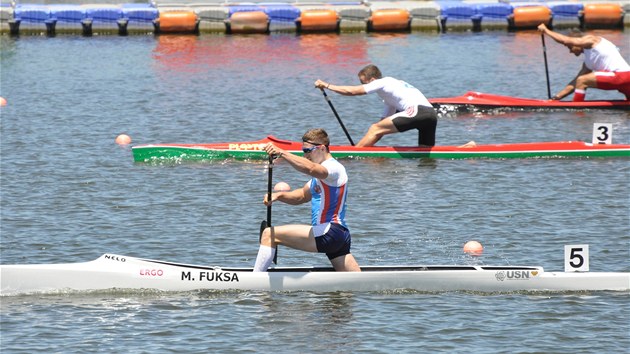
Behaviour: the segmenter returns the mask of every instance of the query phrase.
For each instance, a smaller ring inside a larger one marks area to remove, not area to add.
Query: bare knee
[[[588,87],[586,86],[585,81],[582,77],[580,77],[576,80],[575,84],[575,88],[583,90]]]
[[[272,228],[270,227],[266,227],[268,228],[265,228],[261,236],[260,244],[263,245],[268,246],[272,246]]]
[[[594,74],[590,72],[590,74],[583,75],[578,77],[575,82],[575,88],[583,90],[589,87],[596,87],[596,79]]]
[[[346,255],[337,257],[331,260],[333,266],[336,271],[353,272],[359,272],[362,270],[351,253]]]
[[[369,134],[378,138],[379,139],[383,137],[384,134],[385,136],[386,129],[384,129],[376,123],[374,124],[372,124],[368,130],[368,134]]]
[[[372,134],[377,134],[382,130],[376,122],[375,124],[373,124],[369,127],[368,132]]]

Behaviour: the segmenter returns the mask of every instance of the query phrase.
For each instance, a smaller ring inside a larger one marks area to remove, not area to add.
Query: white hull
[[[420,266],[364,267],[362,273],[336,272],[322,268],[275,268],[266,273],[253,273],[250,268],[230,268],[210,267],[179,264],[110,254],[106,254],[95,260],[83,263],[38,265],[0,265],[0,294],[4,296],[33,293],[51,293],[73,291],[87,291],[117,289],[147,289],[165,291],[218,290],[308,291],[326,292],[333,291],[377,291],[403,289],[431,292],[460,291],[487,292],[539,291],[563,292],[568,291],[630,291],[630,272],[582,273],[545,272],[542,267],[490,266]]]

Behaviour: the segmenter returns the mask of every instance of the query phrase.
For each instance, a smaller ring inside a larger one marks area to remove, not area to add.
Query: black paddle
[[[541,35],[543,51],[545,68],[546,77],[547,85],[548,98],[551,99],[550,82],[549,78],[548,63],[547,58],[545,41],[544,37],[544,33],[541,34]]]
[[[273,170],[275,155],[269,155],[268,174],[268,190],[267,197],[268,201],[271,201],[272,189],[272,182]],[[272,207],[270,203],[267,207],[267,219],[262,221],[260,226],[259,243],[263,232],[267,227],[271,227]],[[276,245],[276,250],[273,261],[274,264],[277,264],[277,258],[278,250]]]
[[[339,116],[330,99],[323,88],[320,88],[325,98],[333,112],[341,126],[352,146],[354,146],[355,145],[346,128]]]

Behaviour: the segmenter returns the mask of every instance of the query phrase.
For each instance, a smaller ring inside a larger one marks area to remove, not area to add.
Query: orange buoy
[[[339,17],[336,11],[332,9],[314,9],[312,10],[307,10],[303,11],[297,20],[300,25],[300,31],[309,32],[315,31],[322,32],[332,32],[337,31],[339,23]]]
[[[127,145],[131,143],[131,139],[128,135],[124,134],[119,134],[121,135],[117,136],[115,140],[116,144],[121,145]]]
[[[373,11],[373,12],[370,18],[370,29],[376,31],[397,31],[409,29],[410,23],[410,16],[408,11],[404,9],[382,9]]]
[[[550,9],[546,6],[523,6],[514,8],[513,13],[511,16],[511,22],[513,27],[519,29],[528,28],[532,28],[536,27],[542,23],[543,23],[549,26],[552,18],[552,13]]]
[[[7,104],[7,102],[5,98],[1,97],[0,98],[0,106],[6,106]]]
[[[268,31],[269,17],[262,11],[240,11],[232,14],[229,20],[230,26],[230,32],[233,33],[249,34],[254,33],[267,33]]]
[[[192,33],[196,32],[198,20],[196,14],[192,11],[168,11],[166,12],[160,12],[158,21],[159,25],[159,31],[163,33]]]
[[[463,251],[468,254],[475,256],[481,256],[483,252],[483,246],[477,241],[468,241],[464,246]]]
[[[273,189],[274,192],[284,192],[291,191],[291,188],[289,184],[285,182],[281,181],[276,184]]]
[[[594,3],[590,4],[585,4],[582,13],[585,26],[598,25],[614,26],[621,25],[624,13],[620,4],[606,3]]]

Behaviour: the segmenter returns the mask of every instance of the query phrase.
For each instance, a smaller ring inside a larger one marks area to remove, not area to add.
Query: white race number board
[[[585,245],[565,245],[565,272],[589,272],[589,247],[586,243]]]
[[[593,129],[592,144],[612,144],[612,135],[613,125],[610,123],[594,123]]]

